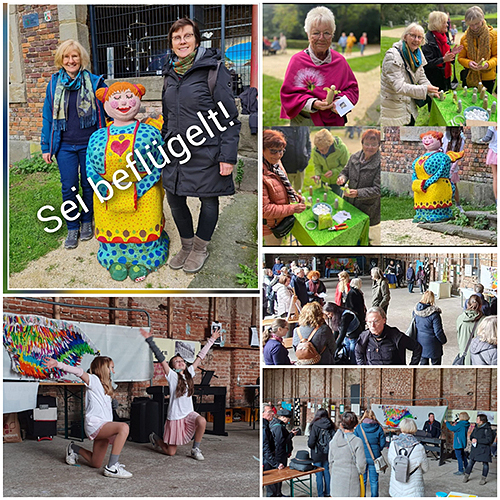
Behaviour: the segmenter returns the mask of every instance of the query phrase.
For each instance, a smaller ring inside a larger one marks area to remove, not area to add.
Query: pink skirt
[[[491,149],[489,149],[487,154],[486,163],[488,165],[496,165],[497,163],[497,153],[496,153]]]
[[[183,418],[178,420],[166,420],[164,430],[164,443],[171,445],[184,445],[188,443],[193,439],[195,432],[196,418],[200,416],[199,414],[193,411]]]

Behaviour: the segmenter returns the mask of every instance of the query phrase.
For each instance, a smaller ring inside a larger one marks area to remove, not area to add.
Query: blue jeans
[[[471,459],[469,462],[468,466],[466,467],[465,472],[467,474],[471,474],[473,468],[476,462],[476,461]],[[487,462],[482,462],[483,464],[482,476],[486,478],[488,474],[489,470],[489,463]]]
[[[413,293],[414,282],[413,284],[413,282],[409,282],[408,285],[408,289],[409,293]]]
[[[464,449],[455,449],[455,455],[457,459],[458,465],[458,471],[460,472],[464,472],[464,468],[467,468],[468,464],[468,462]]]
[[[74,220],[66,220],[68,230],[78,230],[80,227],[80,222],[92,222],[93,216],[93,190],[87,178],[86,169],[86,161],[87,145],[72,145],[63,142],[56,156],[57,161],[60,173],[60,178],[62,186],[62,196],[63,202],[70,201],[76,205],[76,208],[68,213],[69,217],[74,218]],[[82,198],[89,211],[85,212],[83,208],[79,212],[81,204],[75,196],[79,193],[80,181],[82,188]],[[74,187],[74,192],[70,189]]]
[[[316,477],[317,489],[318,497],[330,496],[330,480],[329,461],[323,462],[314,462],[315,467],[321,467],[325,469],[324,471],[316,473]]]
[[[357,340],[358,339],[352,339],[345,337],[344,341],[344,345],[345,345],[349,353],[350,364],[356,365],[355,352],[355,348]]]
[[[366,493],[367,475],[369,475],[371,497],[379,497],[378,486],[378,473],[376,472],[375,465],[367,464],[365,472],[363,475],[363,477],[365,488]]]

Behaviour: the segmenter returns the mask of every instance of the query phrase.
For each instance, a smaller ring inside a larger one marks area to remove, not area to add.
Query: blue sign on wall
[[[38,27],[39,25],[39,17],[37,13],[33,13],[31,14],[23,15],[23,27],[25,28],[29,28]]]

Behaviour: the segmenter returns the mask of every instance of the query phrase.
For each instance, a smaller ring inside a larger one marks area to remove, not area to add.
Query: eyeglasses
[[[315,31],[310,34],[311,38],[316,39],[320,39],[322,35],[323,37],[323,38],[328,40],[332,38],[333,34],[330,32],[327,31],[323,32]]]
[[[281,154],[281,155],[285,153],[286,151],[286,149],[281,150],[273,149],[269,149],[270,153],[274,155]]]
[[[423,40],[424,36],[411,33],[409,33],[408,36],[409,36],[413,39],[419,41]]]
[[[382,322],[382,320],[374,320],[372,321],[366,321],[366,324],[369,325],[376,325]]]
[[[189,42],[194,36],[194,34],[192,33],[187,33],[184,37],[178,36],[174,36],[172,37],[172,41],[176,43],[180,43],[183,40],[187,42]]]

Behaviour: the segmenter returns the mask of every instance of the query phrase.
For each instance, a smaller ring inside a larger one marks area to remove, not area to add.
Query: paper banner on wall
[[[406,418],[409,418],[415,421],[418,429],[423,429],[424,424],[428,419],[428,414],[433,412],[437,421],[442,422],[445,417],[448,406],[415,406],[393,405],[382,405],[372,404],[371,408],[374,412],[378,421],[385,427],[394,428],[398,428],[401,421]]]
[[[166,358],[168,360],[177,354],[181,355],[186,362],[193,363],[197,355],[201,348],[201,343],[197,341],[180,340],[159,338],[155,338],[155,342]]]
[[[494,425],[497,425],[497,411],[483,411],[479,410],[459,409],[453,409],[448,411],[449,420],[452,421],[458,419],[461,412],[465,412],[469,415],[471,424],[475,422],[478,414],[485,414],[489,422]]]
[[[80,365],[82,358],[85,354],[95,355],[98,350],[94,344],[82,330],[74,324],[66,321],[51,319],[39,316],[24,316],[5,313],[3,317],[3,337],[4,349],[9,353],[11,370],[16,374],[23,377],[28,377],[40,380],[62,377],[66,374],[59,370],[48,370],[42,363],[45,357],[51,357],[72,366]]]
[[[480,282],[486,290],[497,290],[497,268],[488,266],[481,265],[480,273]]]

